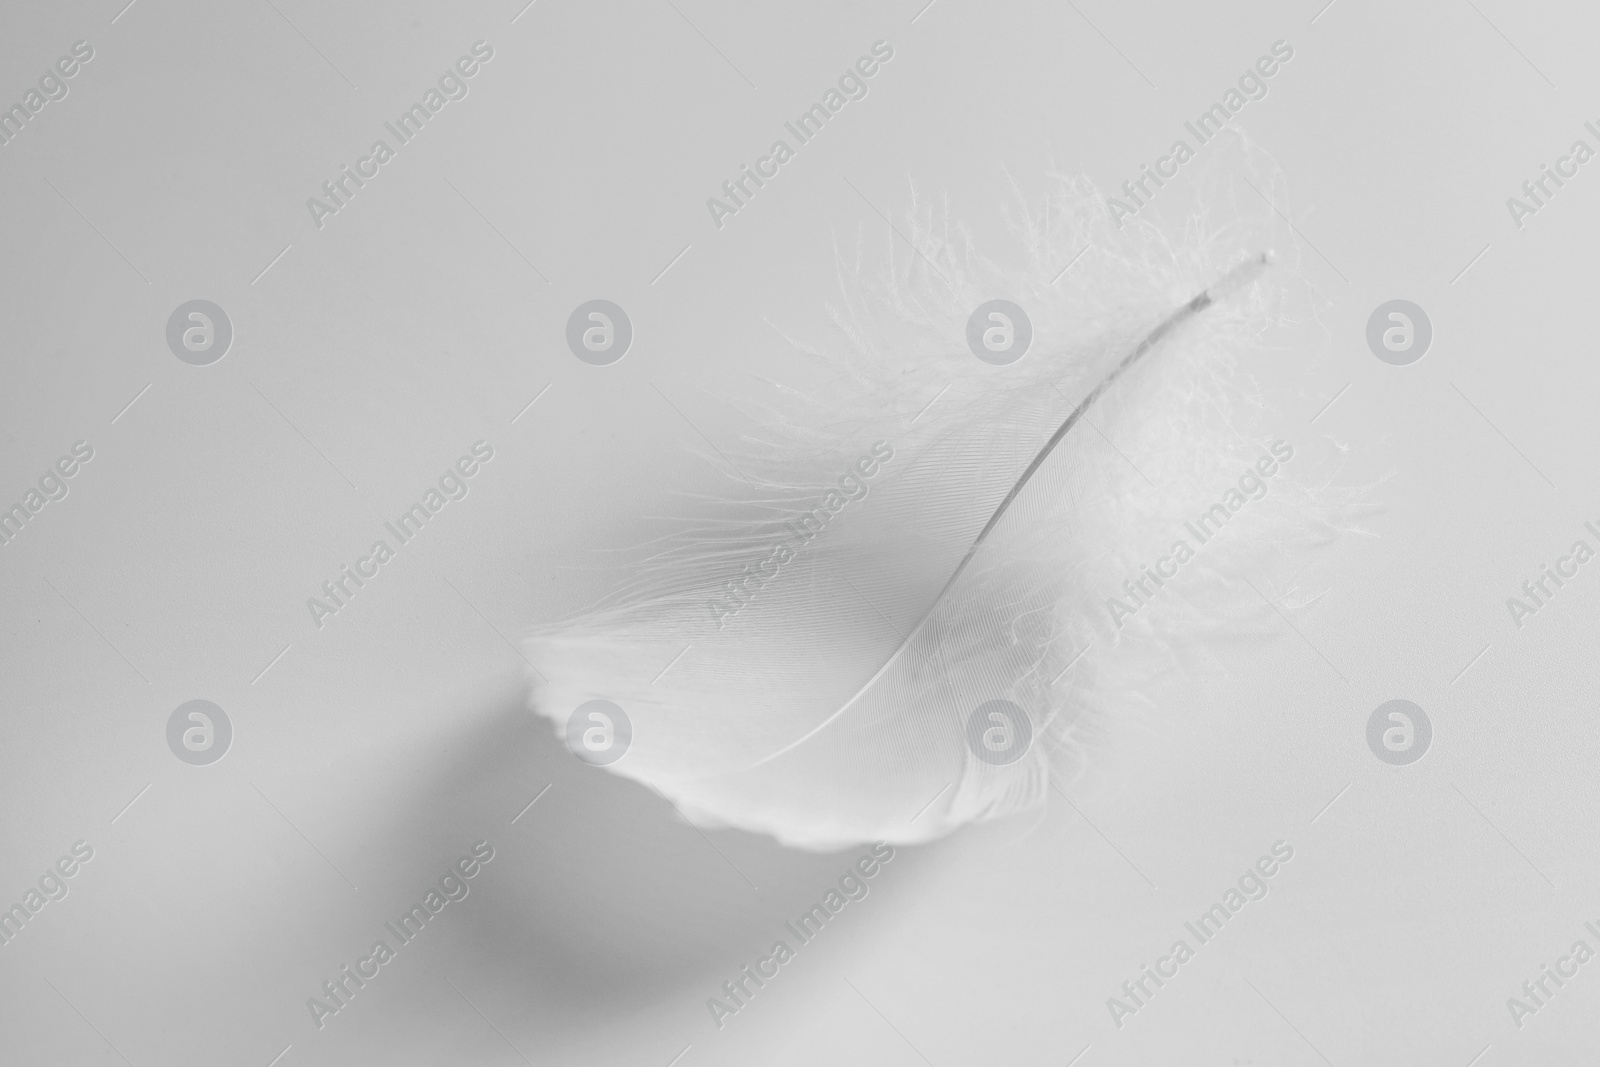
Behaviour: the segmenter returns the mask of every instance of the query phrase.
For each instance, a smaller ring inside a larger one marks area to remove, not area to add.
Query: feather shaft
[[[1104,376],[1063,421],[1040,449],[999,504],[915,626],[911,628],[877,671],[840,707],[800,737],[751,764],[752,768],[761,766],[791,751],[820,732],[850,709],[894,664],[927,622],[1014,501],[1044,462],[1094,403],[1129,369],[1183,323],[1248,284],[1270,261],[1269,255],[1263,252],[1235,267],[1215,283],[1172,312],[1159,323],[1120,361]]]

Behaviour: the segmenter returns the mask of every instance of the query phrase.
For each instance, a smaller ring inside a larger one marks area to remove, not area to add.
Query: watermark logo
[[[382,567],[395,558],[399,547],[405,546],[422,532],[424,525],[450,502],[464,499],[470,490],[469,480],[494,458],[494,447],[485,440],[479,440],[437,479],[436,486],[430,486],[418,501],[392,521],[384,521],[385,530],[394,538],[393,546],[386,537],[375,540],[366,554],[356,558],[353,564],[344,564],[335,577],[322,583],[323,597],[309,597],[306,602],[311,619],[318,629],[323,628],[325,618],[335,615],[352,601],[358,591],[380,574]]]
[[[1367,722],[1366,733],[1369,746],[1375,755],[1384,762],[1399,766],[1409,765],[1421,759],[1431,745],[1432,729],[1428,716],[1416,703],[1402,699],[1395,699],[1384,703],[1374,710]]]
[[[1595,556],[1595,550],[1582,538],[1575,540],[1567,554],[1555,558],[1553,565],[1542,565],[1537,576],[1522,583],[1520,596],[1509,597],[1506,602],[1511,617],[1518,631],[1524,626],[1524,620],[1536,614],[1572,579],[1578,576],[1581,566]],[[1588,532],[1600,539],[1600,529],[1594,522],[1586,521],[1584,525]]]
[[[616,363],[626,354],[633,338],[633,330],[630,318],[620,306],[608,300],[594,299],[582,304],[571,313],[566,326],[566,338],[569,349],[583,362],[597,366],[604,366]]]
[[[88,441],[80,440],[73,444],[70,455],[63,455],[39,477],[35,487],[30,487],[19,501],[7,508],[0,503],[0,545],[9,544],[22,530],[48,503],[64,499],[70,490],[68,480],[95,456],[94,449]]]
[[[1512,1021],[1517,1029],[1521,1029],[1527,1016],[1534,1015],[1550,1001],[1569,980],[1577,976],[1583,964],[1596,956],[1595,951],[1585,939],[1579,939],[1572,944],[1568,953],[1555,959],[1554,964],[1542,964],[1537,977],[1522,984],[1520,997],[1513,996],[1507,999],[1507,1006]],[[1600,940],[1600,927],[1591,921],[1584,921],[1584,927],[1589,934]]]
[[[0,145],[5,145],[18,136],[34,118],[38,116],[49,103],[65,99],[70,90],[67,80],[73,78],[95,55],[93,47],[85,39],[74,43],[69,54],[61,56],[38,80],[38,88],[28,88],[20,101],[6,108],[0,105]]]
[[[9,944],[47,904],[64,899],[70,888],[67,880],[75,876],[84,864],[93,858],[94,850],[85,840],[79,840],[72,845],[69,853],[63,855],[37,879],[36,887],[30,886],[20,901],[0,911],[0,945]]]
[[[978,759],[989,764],[1002,766],[1014,763],[1025,755],[1031,743],[1033,732],[1031,721],[1021,707],[1009,700],[995,699],[983,703],[969,715],[966,726],[966,736],[968,747]]]
[[[323,982],[320,995],[307,998],[306,1005],[317,1029],[323,1029],[327,1017],[336,1015],[349,1006],[354,997],[382,972],[382,968],[397,958],[399,950],[414,941],[450,904],[462,902],[470,893],[470,882],[496,855],[493,846],[485,840],[479,840],[472,845],[469,853],[447,867],[435,885],[429,887],[425,895],[396,920],[384,922],[383,926],[396,942],[392,947],[386,938],[375,941],[369,954],[356,960],[353,966],[346,964],[330,979]]]
[[[852,502],[864,499],[870,491],[869,481],[894,457],[894,449],[885,441],[879,440],[838,478],[836,487],[830,487],[824,494],[818,506],[781,524],[793,537],[774,545],[766,556],[756,563],[745,563],[739,577],[724,582],[721,596],[706,601],[720,631],[725,627],[728,619],[737,615],[814,538],[824,530],[833,517]]]
[[[582,704],[570,714],[566,727],[566,742],[570,750],[580,759],[592,765],[603,766],[618,762],[630,747],[632,738],[631,722],[625,711],[615,703],[604,699],[593,699]]]
[[[1196,142],[1192,147],[1187,139],[1180,137],[1173,142],[1167,154],[1158,158],[1154,165],[1142,164],[1140,175],[1122,183],[1121,191],[1125,198],[1108,197],[1106,203],[1108,212],[1118,228],[1122,228],[1126,219],[1135,216],[1153,200],[1157,192],[1169,181],[1177,177],[1182,166],[1195,157],[1199,149],[1223,132],[1235,115],[1251,102],[1264,99],[1269,91],[1268,81],[1295,55],[1292,45],[1281,39],[1271,45],[1269,54],[1260,56],[1237,80],[1237,88],[1229,87],[1222,96],[1192,122],[1186,120],[1183,125]]]
[[[774,941],[767,955],[757,958],[754,965],[743,965],[734,978],[721,984],[722,997],[708,997],[706,1004],[711,1020],[718,1030],[724,1029],[725,1019],[748,1007],[756,994],[780,973],[780,968],[796,957],[798,950],[817,938],[830,922],[850,903],[863,900],[870,890],[868,882],[896,857],[894,848],[883,841],[873,844],[870,852],[861,854],[821,899],[793,921],[785,921],[783,927],[796,941],[792,947],[785,938]]]
[[[1557,157],[1554,167],[1541,163],[1539,177],[1521,184],[1521,191],[1526,199],[1515,196],[1507,198],[1506,203],[1512,224],[1520,231],[1523,227],[1525,218],[1536,214],[1570,180],[1578,176],[1581,166],[1596,156],[1595,150],[1584,140],[1578,138],[1572,144],[1567,155]],[[1592,121],[1586,121],[1583,126],[1590,134],[1600,138],[1600,128]]]
[[[1174,541],[1167,554],[1160,556],[1152,565],[1141,565],[1139,575],[1122,583],[1125,597],[1110,597],[1105,602],[1114,627],[1120,630],[1127,619],[1136,615],[1151,602],[1168,581],[1176,577],[1184,565],[1196,557],[1200,548],[1218,535],[1225,524],[1251,501],[1263,499],[1270,491],[1268,480],[1281,470],[1294,455],[1293,446],[1280,439],[1272,442],[1269,455],[1260,456],[1252,466],[1245,469],[1234,487],[1227,489],[1221,499],[1184,526],[1190,538],[1181,536]]]
[[[1157,958],[1152,965],[1142,964],[1138,976],[1122,983],[1121,996],[1108,997],[1106,1003],[1112,1022],[1119,1031],[1127,1019],[1150,1005],[1155,993],[1180,974],[1182,966],[1194,958],[1200,948],[1219,936],[1228,921],[1244,909],[1247,904],[1264,899],[1270,892],[1269,880],[1295,855],[1293,845],[1281,839],[1272,844],[1269,854],[1263,854],[1239,876],[1235,884],[1227,888],[1220,899],[1193,921],[1185,921],[1183,925],[1196,942],[1191,946],[1185,938],[1176,939],[1167,954]]]
[[[230,318],[224,310],[211,301],[198,299],[185,302],[172,312],[167,323],[166,334],[169,348],[177,358],[193,366],[206,366],[221,360],[231,345],[233,330]]]
[[[381,138],[374,140],[368,154],[356,159],[354,168],[345,163],[336,177],[322,183],[322,197],[311,196],[305,203],[311,218],[318,231],[324,228],[324,219],[348,207],[358,191],[379,174],[382,167],[395,158],[398,148],[406,145],[420,134],[428,122],[439,114],[448,103],[464,99],[470,90],[469,82],[494,55],[494,48],[481,38],[471,46],[469,55],[462,55],[438,77],[436,86],[427,87],[422,96],[393,121],[384,123],[385,130],[394,138],[394,145]]]
[[[1018,362],[1026,353],[1034,336],[1031,321],[1024,310],[1014,302],[1003,299],[994,299],[981,304],[969,318],[966,328],[966,337],[969,348],[977,358],[989,364],[1003,366]]]
[[[792,121],[783,122],[784,127],[794,144],[783,138],[775,139],[766,154],[755,158],[753,166],[741,163],[739,175],[721,184],[722,197],[710,197],[705,202],[715,229],[723,228],[725,219],[736,214],[750,203],[756,192],[778,176],[782,167],[795,157],[797,150],[819,135],[826,124],[850,102],[864,99],[870,88],[867,80],[873,77],[894,57],[894,49],[887,41],[880,39],[873,44],[869,55],[861,56],[837,78],[837,87],[828,87],[819,102],[813,104]]]
[[[185,763],[197,766],[209,765],[221,759],[230,746],[233,733],[230,719],[222,708],[213,702],[202,699],[187,701],[174,710],[168,720],[166,728],[167,742],[174,755]]]
[[[1379,305],[1370,315],[1365,329],[1368,346],[1378,359],[1391,365],[1404,366],[1419,361],[1430,347],[1433,333],[1430,318],[1421,307],[1408,300],[1394,299]]]

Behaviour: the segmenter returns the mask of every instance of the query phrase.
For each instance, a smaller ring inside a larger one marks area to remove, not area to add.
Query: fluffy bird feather
[[[1236,225],[1175,240],[1151,223],[1111,227],[1091,186],[1067,181],[1040,216],[1022,219],[1030,266],[1009,276],[978,257],[924,210],[913,221],[917,255],[876,283],[858,268],[843,279],[848,303],[833,316],[847,344],[831,388],[786,395],[757,419],[767,435],[742,451],[724,494],[701,504],[701,518],[649,554],[608,602],[528,636],[536,709],[560,725],[584,701],[613,700],[632,720],[632,746],[611,770],[654,785],[694,822],[763,831],[797,847],[826,848],[869,839],[928,840],[966,823],[1033,810],[1044,802],[1051,776],[1070,772],[1097,711],[1124,702],[1175,635],[1195,630],[1176,613],[1215,610],[1216,601],[1176,594],[1129,629],[1109,623],[1101,604],[1143,549],[1179,527],[1196,491],[1138,486],[1101,426],[1110,425],[1142,455],[1221,472],[1243,452],[1233,425],[1252,400],[1223,375],[1230,350],[1249,343],[1271,317],[1272,287],[1258,283],[1262,230]],[[962,342],[967,314],[990,296],[1010,297],[1029,312],[1034,336],[1029,353],[1010,367],[978,361]],[[1279,539],[1328,525],[1305,514],[1313,493],[1282,493],[1258,518]],[[1221,550],[1193,575],[1198,589],[1229,559]],[[1070,258],[1076,280],[1055,285]]]

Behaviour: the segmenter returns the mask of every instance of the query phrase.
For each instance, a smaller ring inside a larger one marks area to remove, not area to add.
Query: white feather
[[[633,723],[632,747],[611,770],[656,786],[695,822],[765,831],[794,846],[825,848],[862,840],[923,841],[970,822],[1034,809],[1045,800],[1050,779],[1080,760],[1093,715],[1126,702],[1156,648],[1194,627],[1178,616],[1217,603],[1176,593],[1128,630],[1110,625],[1101,601],[1218,483],[1202,480],[1152,493],[1101,438],[1114,435],[1165,471],[1231,471],[1255,446],[1230,430],[1252,400],[1221,375],[1229,350],[1251,342],[1271,317],[1271,287],[1252,283],[1180,324],[1106,392],[1041,464],[963,567],[980,533],[1065,417],[1162,322],[1259,248],[1260,232],[1240,229],[1176,242],[1151,224],[1110,225],[1098,194],[1084,182],[1066,182],[1039,217],[1022,219],[1030,265],[1009,275],[980,258],[924,210],[913,217],[916,254],[875,285],[859,266],[843,278],[847,304],[834,315],[847,343],[831,389],[786,397],[759,418],[767,434],[740,454],[725,496],[704,503],[702,519],[650,554],[606,605],[528,637],[536,709],[560,725],[584,701],[603,697],[623,707]],[[1022,361],[1002,368],[976,360],[963,341],[969,311],[996,295],[1017,301],[1031,316],[1035,340]],[[976,758],[967,720],[989,700],[1008,700],[1024,710],[1033,739],[1022,759],[1000,766]],[[1303,489],[1259,508],[1255,520],[1287,529],[1308,525]],[[1197,589],[1229,565],[1221,550],[1189,576]],[[818,532],[806,539],[793,526],[805,514]],[[1071,282],[1053,281],[1076,255]]]

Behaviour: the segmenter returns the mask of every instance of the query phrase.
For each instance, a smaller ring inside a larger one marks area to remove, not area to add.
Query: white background
[[[0,501],[8,505],[80,438],[96,456],[0,555],[0,902],[10,903],[80,838],[96,856],[0,955],[0,1063],[471,1064],[1035,1064],[1551,1064],[1600,1048],[1600,963],[1590,963],[1519,1030],[1505,1003],[1597,921],[1593,563],[1519,631],[1504,602],[1597,519],[1589,319],[1600,192],[1593,162],[1518,230],[1504,202],[1598,120],[1591,12],[1547,3],[1055,4],[736,5],[707,2],[321,5],[292,0],[221,5],[13,4],[0,13],[0,103],[10,104],[78,39],[96,56],[0,155]],[[1166,686],[1153,716],[1098,754],[1095,774],[1031,825],[981,826],[899,855],[829,930],[719,1032],[704,1004],[859,854],[806,855],[736,831],[697,832],[649,790],[577,764],[525,706],[515,634],[584,604],[605,586],[588,549],[624,543],[751,373],[780,374],[791,351],[775,330],[823,331],[836,241],[887,247],[913,182],[997,241],[1009,182],[1040,196],[1051,165],[1113,187],[1156,156],[1278,39],[1295,54],[1236,122],[1281,166],[1297,265],[1326,302],[1317,343],[1277,353],[1269,373],[1303,399],[1277,413],[1281,436],[1345,458],[1344,481],[1372,487],[1384,510],[1303,565],[1305,596],[1260,617],[1263,640],[1213,649],[1207,670]],[[304,1003],[479,838],[497,850],[471,890],[320,1031]],[[477,439],[496,449],[470,489],[320,631],[303,603]],[[879,38],[896,56],[813,144],[719,231],[703,203]],[[1105,1003],[1278,839],[1295,847],[1265,900],[1250,905],[1136,1016],[1114,1027]],[[319,231],[303,204],[479,38],[496,52],[456,100]],[[621,364],[593,369],[565,350],[567,313],[597,295],[627,307],[638,336]],[[225,760],[200,769],[174,759],[163,733],[173,707],[200,696],[225,707],[236,734]],[[1380,763],[1364,741],[1371,709],[1398,696],[1421,704],[1433,721],[1432,751],[1409,768]],[[1436,339],[1421,363],[1391,368],[1365,347],[1368,312],[1399,296],[1428,310]],[[166,349],[167,315],[196,296],[225,307],[237,334],[225,360],[195,369]]]

